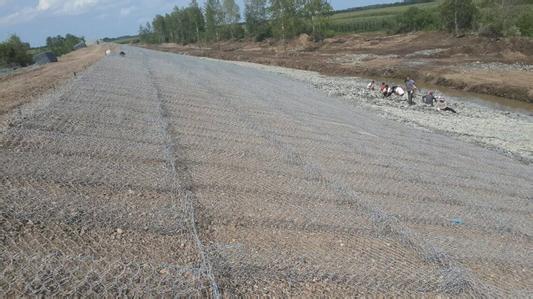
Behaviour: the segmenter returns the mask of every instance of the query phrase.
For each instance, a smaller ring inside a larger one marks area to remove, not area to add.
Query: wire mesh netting
[[[271,73],[215,61],[190,58],[127,47],[127,57],[108,56],[64,88],[40,100],[38,104],[13,114],[0,136],[0,295],[99,296],[218,296],[247,295],[296,296],[324,295],[329,296],[379,295],[386,296],[438,295],[531,297],[533,281],[532,168],[495,153],[442,136],[393,123],[310,90],[308,86]]]

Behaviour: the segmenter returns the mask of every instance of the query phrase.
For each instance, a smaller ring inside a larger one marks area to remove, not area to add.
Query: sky
[[[84,36],[89,42],[101,38],[136,34],[140,25],[152,20],[155,15],[170,12],[174,6],[186,6],[191,0],[57,0],[0,0],[0,40],[4,40],[12,34],[18,34],[23,41],[30,42],[31,46],[35,47],[44,45],[47,36],[64,35],[70,33],[79,36]],[[335,10],[374,4],[396,2],[389,0],[329,0]],[[236,0],[240,7],[243,8],[243,0]],[[197,1],[202,5],[204,0]]]

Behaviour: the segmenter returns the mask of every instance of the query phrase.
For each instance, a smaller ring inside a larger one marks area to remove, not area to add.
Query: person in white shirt
[[[396,95],[401,97],[401,96],[405,95],[405,91],[400,87],[398,86],[388,87],[387,85],[387,88],[385,92],[384,91],[384,95],[385,97],[389,97],[393,94],[397,94]]]
[[[435,107],[436,107],[436,110],[441,111],[450,111],[453,113],[457,113],[453,108],[449,107],[447,103],[444,98],[440,97],[437,100]]]
[[[375,81],[373,80],[367,85],[367,89],[369,90],[373,90],[371,91],[375,90]]]

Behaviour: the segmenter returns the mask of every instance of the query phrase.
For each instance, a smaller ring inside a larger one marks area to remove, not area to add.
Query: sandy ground
[[[476,143],[514,157],[526,163],[533,162],[533,114],[498,110],[473,102],[471,98],[454,97],[435,91],[435,96],[443,96],[447,101],[458,113],[437,111],[434,107],[421,103],[421,95],[428,91],[421,88],[415,99],[416,106],[409,106],[406,101],[406,97],[394,96],[390,98],[385,98],[377,91],[370,91],[365,88],[370,81],[355,77],[336,77],[321,75],[316,72],[291,69],[244,62],[232,62],[238,64],[282,74],[307,83],[326,92],[329,96],[340,96],[353,105],[363,107],[376,112],[386,118],[454,136],[466,141]]]
[[[459,38],[440,32],[420,32],[422,33],[387,36],[383,34],[346,35],[328,39],[318,43],[312,42],[304,35],[285,44],[268,40],[260,43],[243,41],[225,41],[205,46],[166,44],[148,46],[161,50],[228,60],[252,62],[315,71],[328,75],[339,75],[403,79],[407,76],[429,83],[461,90],[499,96],[533,103],[533,41],[525,38],[501,39],[492,39],[470,36]]]
[[[10,74],[0,77],[0,115],[5,113],[59,86],[65,81],[74,77],[74,73],[79,73],[103,57],[107,48],[115,48],[116,46],[111,44],[107,45],[94,45],[72,52],[60,57],[58,62],[39,66],[32,66],[20,69]]]

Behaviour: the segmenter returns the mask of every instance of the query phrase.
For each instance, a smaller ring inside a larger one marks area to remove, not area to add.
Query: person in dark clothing
[[[430,91],[426,94],[428,95],[423,96],[422,99],[425,104],[433,106],[436,101],[436,99],[434,95],[433,91]]]
[[[416,104],[413,102],[414,93],[417,88],[414,80],[413,80],[409,77],[407,77],[405,82],[406,84],[406,88],[408,96],[408,101],[409,105],[412,105]]]

